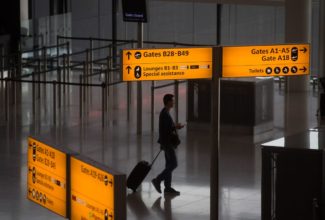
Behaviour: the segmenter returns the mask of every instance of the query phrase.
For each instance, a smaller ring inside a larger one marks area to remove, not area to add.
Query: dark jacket
[[[163,149],[164,148],[169,147],[173,147],[170,143],[170,137],[173,132],[175,129],[175,125],[171,116],[170,115],[168,110],[164,107],[161,111],[159,117],[159,136],[158,143],[160,143]]]

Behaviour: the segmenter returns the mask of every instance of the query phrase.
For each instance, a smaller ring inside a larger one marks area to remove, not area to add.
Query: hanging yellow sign
[[[310,64],[310,44],[297,44],[295,45],[281,45],[259,46],[248,46],[226,47],[222,47],[222,77],[250,77],[273,76],[286,76],[305,75],[309,74]]]
[[[100,168],[96,167],[89,162],[85,162],[77,157],[72,156],[70,162],[71,160],[71,220],[81,220],[79,219],[88,220],[96,219],[105,220],[112,220],[116,219],[114,210],[115,206],[114,205],[115,198],[114,190],[115,184],[113,175]]]
[[[67,175],[67,171],[66,167],[67,163],[67,155],[64,153],[35,139],[30,137],[28,140],[28,159],[27,196],[30,200],[64,217],[68,217],[67,214],[67,210],[66,206],[67,202],[67,184],[66,179]]]
[[[122,69],[123,81],[132,81],[155,80],[169,80],[192,79],[207,79],[212,78],[212,48],[171,48],[169,49],[145,49],[123,50],[122,55],[122,63],[123,65]]]

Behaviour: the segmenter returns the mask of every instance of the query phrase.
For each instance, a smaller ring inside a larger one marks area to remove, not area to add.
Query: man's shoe
[[[161,189],[160,182],[156,179],[152,179],[152,183],[154,187],[158,193],[161,193]]]
[[[176,189],[170,188],[165,188],[164,193],[167,194],[176,195],[180,195],[180,192],[175,190]]]

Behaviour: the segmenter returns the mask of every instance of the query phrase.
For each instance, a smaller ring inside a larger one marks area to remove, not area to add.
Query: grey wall
[[[200,44],[216,44],[217,19],[216,10],[216,0],[195,1],[175,0],[171,1],[167,0],[147,0],[149,22],[144,27],[145,40],[158,41],[167,41]],[[221,43],[225,45],[260,44],[272,44],[284,42],[284,7],[281,1],[276,0],[269,2],[270,6],[261,3],[267,1],[253,0],[246,5],[230,4],[224,4],[222,14],[222,30]],[[112,7],[112,0],[71,0],[71,31],[66,31],[63,33],[71,33],[72,36],[88,37],[111,38],[112,17],[111,13]],[[122,4],[120,0],[118,2],[118,39],[136,39],[136,23],[127,23],[123,22],[122,13]],[[313,65],[312,70],[316,72],[319,64],[317,59],[318,39],[318,1],[314,1],[313,20],[313,57],[312,61]],[[45,17],[49,15],[49,0],[35,0],[37,8],[37,17]],[[75,51],[88,47],[89,43],[74,40],[73,44]],[[63,32],[59,30],[51,30],[50,33]],[[94,46],[102,46],[107,43],[98,43]],[[52,26],[60,29],[60,23]],[[255,2],[262,5],[250,5]]]
[[[216,44],[216,3],[198,3],[182,1],[148,0],[148,10],[149,22],[144,25],[145,37],[146,40],[160,41],[175,41],[187,43]],[[227,44],[262,43],[274,43],[283,42],[284,30],[284,10],[282,6],[263,6],[241,5],[224,5],[222,19],[222,43]],[[72,36],[111,38],[111,1],[103,0],[97,0],[93,1],[85,0],[72,0]],[[118,8],[118,38],[123,39],[136,39],[136,23],[123,23],[121,1],[119,1]]]
[[[223,8],[222,25],[222,44],[238,45],[253,44],[265,44],[284,43],[284,8],[275,6],[259,6],[227,5]]]

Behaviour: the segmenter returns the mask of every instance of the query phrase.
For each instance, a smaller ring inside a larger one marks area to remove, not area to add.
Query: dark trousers
[[[165,153],[165,157],[166,163],[165,169],[158,175],[156,179],[161,182],[162,181],[164,181],[165,188],[169,188],[171,187],[172,177],[172,173],[173,171],[177,166],[178,165],[175,150],[173,147],[169,147],[164,149]]]

